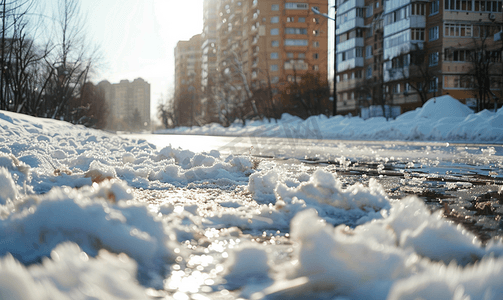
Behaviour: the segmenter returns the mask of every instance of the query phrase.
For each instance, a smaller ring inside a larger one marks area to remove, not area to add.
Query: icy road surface
[[[190,212],[210,220],[217,215],[233,215],[223,218],[248,218],[249,226],[231,226],[235,220],[229,220],[227,225],[219,219],[218,226],[203,224],[205,228],[197,238],[187,239],[185,246],[193,251],[188,261],[181,255],[172,275],[166,282],[165,293],[157,291],[159,296],[169,295],[171,291],[183,299],[200,299],[195,294],[201,293],[212,298],[233,298],[240,295],[246,298],[259,295],[252,286],[234,293],[230,292],[240,284],[233,285],[232,280],[245,280],[216,276],[220,267],[223,272],[228,260],[229,252],[240,244],[248,245],[252,242],[275,246],[267,248],[269,264],[281,265],[284,260],[290,259],[294,249],[290,237],[288,224],[281,225],[268,215],[275,212],[255,206],[262,203],[274,203],[275,197],[282,196],[281,189],[267,192],[267,184],[275,185],[275,181],[285,181],[285,190],[297,187],[296,182],[303,182],[301,174],[306,174],[306,179],[321,170],[336,174],[342,189],[359,185],[372,186],[376,182],[381,185],[386,196],[392,199],[401,199],[409,195],[416,195],[425,203],[430,211],[438,213],[453,224],[461,224],[484,243],[502,237],[503,197],[500,193],[503,182],[503,146],[490,144],[450,144],[445,142],[351,141],[316,140],[284,138],[228,137],[171,135],[137,135],[128,137],[144,139],[161,149],[170,145],[197,152],[208,152],[215,148],[223,154],[246,155],[251,156],[258,169],[264,170],[257,187],[250,182],[248,190],[230,185],[226,188],[197,184],[173,191],[141,191],[136,195],[155,206],[168,202],[172,205],[188,208]],[[323,208],[317,208],[319,214],[327,222],[335,226],[344,224],[352,228],[369,220],[362,211],[339,213],[323,213]],[[248,249],[239,259],[260,260],[267,266],[267,258],[251,245],[252,250]],[[264,287],[260,277],[263,270],[257,270],[258,292]],[[315,297],[331,299],[333,293],[319,294]],[[295,285],[286,289],[296,291],[295,286],[303,283],[287,283]],[[243,268],[255,268],[254,264],[246,263]],[[280,298],[286,294],[278,292]],[[300,196],[293,191],[292,196]],[[275,298],[274,293],[268,297]],[[253,223],[261,224],[253,227]],[[253,255],[261,256],[253,259]],[[296,297],[287,293],[288,297]]]

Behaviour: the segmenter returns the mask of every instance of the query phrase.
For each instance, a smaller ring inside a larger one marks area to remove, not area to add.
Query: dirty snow
[[[2,112],[0,121],[0,299],[211,299],[308,299],[498,299],[502,293],[503,267],[503,244],[495,239],[484,245],[473,234],[443,218],[440,211],[432,213],[418,197],[391,200],[378,181],[373,179],[347,185],[331,166],[309,166],[256,158],[248,155],[224,155],[217,151],[198,153],[172,147],[159,149],[143,140],[126,140],[115,135],[61,122]],[[394,122],[441,124],[447,121],[439,116],[415,111]],[[435,137],[453,136],[453,132],[473,134],[461,123],[444,132],[437,128]],[[478,117],[461,109],[447,119],[471,122]],[[346,118],[338,117],[331,129],[351,126],[353,131],[359,130]],[[498,125],[499,114],[485,112],[483,119]],[[423,125],[417,125],[413,133],[432,138]],[[487,129],[482,137],[499,136],[496,131]],[[332,120],[317,116],[318,124]],[[408,138],[411,131],[403,133],[396,138]],[[376,135],[385,130],[375,126]],[[378,125],[381,120],[370,120]]]

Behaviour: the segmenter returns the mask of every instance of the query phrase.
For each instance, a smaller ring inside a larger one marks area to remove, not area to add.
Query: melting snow
[[[245,156],[224,156],[217,151],[198,153],[171,147],[158,150],[144,140],[129,141],[110,134],[60,122],[5,112],[0,114],[0,299],[133,299],[172,297],[179,299],[227,298],[280,299],[288,298],[357,299],[497,299],[502,295],[503,265],[503,245],[498,241],[491,241],[485,246],[472,234],[444,219],[439,212],[431,213],[423,202],[415,196],[391,201],[376,180],[346,186],[331,167],[295,167]],[[397,138],[436,137],[471,138],[474,132],[468,130],[470,122],[479,122],[477,140],[492,138],[499,139],[500,114],[485,112],[475,115],[460,107],[447,116],[417,110],[381,127],[383,120],[355,121],[345,118],[310,118],[327,128],[363,137],[363,128],[374,122],[372,138],[388,131]],[[443,96],[423,108],[438,112],[436,105],[458,106]],[[442,132],[440,124],[455,124]],[[290,116],[288,122],[301,122]]]

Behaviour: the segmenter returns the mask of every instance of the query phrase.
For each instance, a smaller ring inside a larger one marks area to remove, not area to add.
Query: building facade
[[[259,89],[268,89],[271,93],[267,96],[274,101],[279,101],[279,96],[287,87],[289,83],[296,82],[306,73],[316,73],[326,80],[328,64],[327,56],[328,46],[328,20],[312,12],[312,7],[326,14],[328,10],[328,0],[306,0],[302,1],[288,0],[205,0],[203,13],[204,21],[203,31],[201,35],[200,56],[201,67],[200,74],[203,107],[216,106],[215,113],[219,114],[218,119],[222,119],[222,114],[237,109]],[[175,91],[184,87],[182,72],[183,72],[184,56],[188,55],[187,49],[183,53],[177,49],[187,42],[179,42],[175,54],[176,63],[175,72]],[[254,102],[248,114],[259,114]]]
[[[149,130],[151,121],[150,118],[150,84],[141,78],[137,78],[131,82],[128,80],[121,80],[120,83],[112,84],[106,80],[99,83],[98,88],[102,90],[110,109],[109,121],[107,126],[115,130]]]
[[[445,0],[422,1],[406,0],[379,1],[359,0],[337,0],[337,32],[338,104],[338,111],[343,114],[348,112],[357,113],[363,107],[378,105],[399,106],[402,113],[422,105],[428,98],[448,94],[472,106],[477,106],[475,99],[482,97],[490,102],[502,98],[501,83],[501,53],[503,45],[493,40],[494,34],[501,30],[502,18],[502,1],[465,0],[461,1]],[[488,79],[487,87],[480,89],[482,83],[478,81],[484,71],[478,70],[480,65],[485,65]]]

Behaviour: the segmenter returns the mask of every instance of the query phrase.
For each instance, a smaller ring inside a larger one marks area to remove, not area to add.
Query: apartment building
[[[227,99],[220,104],[219,112],[232,110],[231,106],[250,96],[253,90],[266,87],[272,90],[272,97],[278,94],[286,87],[288,82],[298,81],[302,75],[308,72],[320,73],[323,78],[327,77],[328,24],[329,20],[312,12],[312,7],[323,13],[328,13],[328,0],[305,0],[301,1],[289,0],[205,0],[203,13],[204,23],[202,34],[195,36],[189,41],[180,41],[175,50],[175,94],[184,89],[191,88],[202,91],[201,99],[204,103],[210,96]],[[219,92],[207,88],[219,86]],[[199,87],[194,83],[199,78]]]
[[[327,76],[328,20],[313,13],[311,9],[315,8],[322,13],[328,13],[328,0],[295,1],[287,0],[268,1],[260,0],[241,1],[223,0],[220,3],[219,60],[219,69],[224,72],[229,72],[229,58],[241,61],[243,70],[252,89],[270,85],[276,90],[280,90],[285,83],[294,81],[307,72],[319,72]]]
[[[102,90],[110,109],[109,121],[107,127],[116,130],[130,130],[128,129],[146,130],[150,129],[150,102],[151,98],[150,91],[150,84],[141,78],[137,78],[131,82],[128,80],[122,80],[116,84],[112,84],[108,81],[104,80],[98,84],[98,88]]]
[[[343,113],[352,112],[357,113],[362,107],[385,104],[391,106],[399,106],[402,113],[420,106],[424,101],[435,96],[448,94],[472,106],[478,93],[475,88],[477,76],[471,76],[481,45],[485,47],[483,56],[490,60],[492,70],[489,97],[501,97],[501,84],[496,73],[502,69],[501,60],[501,50],[503,46],[493,41],[493,35],[501,29],[502,19],[502,1],[465,0],[461,1],[447,0],[420,1],[408,0],[376,1],[362,0],[338,0],[337,35],[339,112]]]
[[[201,93],[202,77],[202,52],[201,48],[202,44],[202,35],[200,34],[191,37],[189,41],[178,41],[174,54],[175,58],[175,96],[184,93],[190,93],[199,94]]]

